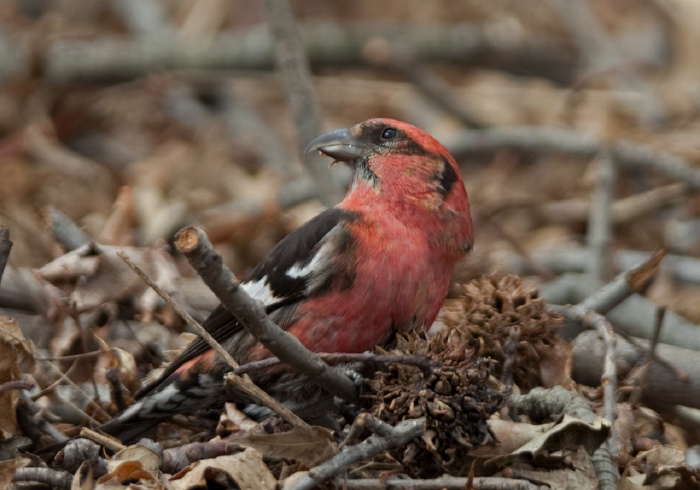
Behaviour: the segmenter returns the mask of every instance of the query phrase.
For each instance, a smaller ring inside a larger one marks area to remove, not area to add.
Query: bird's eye
[[[391,140],[393,139],[397,136],[398,132],[395,128],[390,127],[385,129],[384,130],[381,135],[382,140]]]

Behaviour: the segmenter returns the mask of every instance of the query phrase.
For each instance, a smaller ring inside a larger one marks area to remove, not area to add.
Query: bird
[[[313,352],[359,353],[389,342],[398,334],[431,327],[445,299],[454,267],[473,247],[474,235],[467,192],[457,163],[442,144],[423,130],[404,122],[387,118],[372,118],[349,128],[334,130],[311,141],[305,152],[319,151],[337,162],[345,162],[354,171],[351,183],[342,202],[320,213],[280,241],[241,283],[243,290],[263,303],[269,317]],[[193,414],[203,409],[223,407],[230,395],[225,392],[223,377],[231,369],[200,336],[191,342],[157,379],[136,394],[136,402],[99,429],[128,443],[173,414]],[[255,383],[298,413],[328,394],[306,377],[291,370],[278,367],[255,371],[250,374]],[[256,341],[221,304],[202,325],[241,365],[271,356],[268,350]]]

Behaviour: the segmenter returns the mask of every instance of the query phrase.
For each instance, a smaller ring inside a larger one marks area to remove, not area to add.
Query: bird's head
[[[392,198],[422,199],[427,204],[439,205],[453,194],[458,194],[466,204],[466,194],[457,164],[442,144],[419,128],[400,121],[384,118],[376,118],[365,121],[350,128],[336,130],[318,137],[307,146],[306,153],[317,150],[336,160],[345,162],[355,169],[355,178],[350,192],[368,188],[379,194]]]

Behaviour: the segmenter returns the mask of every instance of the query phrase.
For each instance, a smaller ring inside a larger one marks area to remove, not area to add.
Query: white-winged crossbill
[[[466,190],[455,160],[437,140],[414,126],[391,119],[371,119],[353,127],[330,132],[312,141],[306,152],[317,150],[354,168],[354,179],[342,203],[320,214],[283,239],[241,284],[248,293],[265,304],[268,314],[282,328],[292,333],[311,351],[357,353],[388,342],[394,334],[430,327],[443,303],[455,264],[472,248],[473,232]],[[227,399],[222,376],[231,369],[198,337],[171,363],[160,378],[140,392],[137,402],[101,428],[127,442],[168,416],[222,405]],[[295,411],[302,411],[325,394],[314,382],[290,370],[276,368],[250,373],[256,383]],[[227,310],[219,305],[203,325],[240,364],[271,356],[264,346],[257,343]]]

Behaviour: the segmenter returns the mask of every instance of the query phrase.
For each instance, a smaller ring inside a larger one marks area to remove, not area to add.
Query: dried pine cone
[[[489,357],[496,361],[495,374],[500,375],[505,357],[506,342],[513,328],[519,328],[519,339],[515,356],[513,379],[521,388],[528,389],[541,384],[540,373],[540,366],[542,359],[547,357],[553,348],[554,344],[561,341],[557,333],[562,324],[560,318],[549,313],[547,309],[545,300],[538,298],[536,291],[526,288],[518,276],[510,275],[502,278],[486,277],[476,279],[462,286],[462,294],[456,299],[447,301],[439,318],[445,325],[453,338],[464,341],[479,340],[479,355]]]
[[[466,454],[469,449],[483,443],[490,432],[486,421],[502,405],[503,397],[499,392],[489,386],[489,371],[490,361],[478,358],[465,342],[451,343],[448,332],[444,331],[428,341],[423,334],[413,334],[397,339],[397,348],[389,352],[395,354],[425,356],[434,364],[427,368],[404,364],[391,364],[386,371],[377,372],[374,377],[366,382],[369,388],[367,396],[372,399],[371,413],[384,421],[395,424],[402,420],[426,416],[427,428],[425,434],[394,454],[408,469],[419,476],[428,477],[447,472],[454,474],[465,474],[469,468]]]

